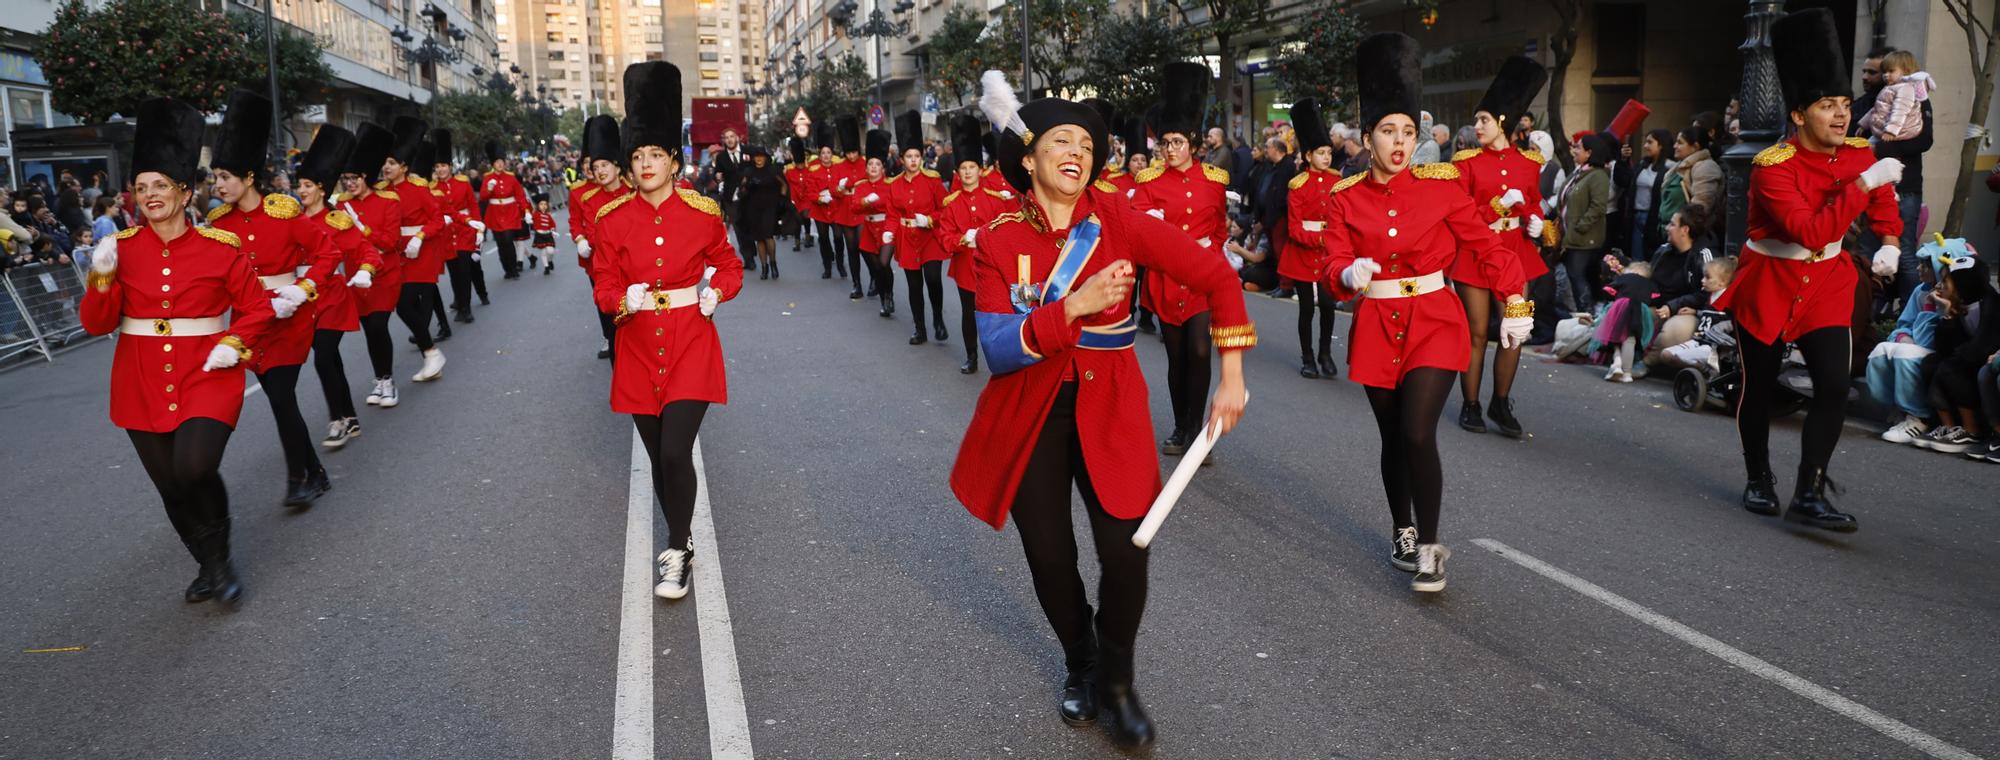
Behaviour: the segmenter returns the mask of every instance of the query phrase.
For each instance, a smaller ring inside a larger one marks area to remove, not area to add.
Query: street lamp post
[[[907,19],[891,21],[880,7],[881,0],[875,0],[876,5],[865,22],[848,26],[847,31],[850,36],[873,38],[875,47],[875,103],[883,108],[886,120],[887,106],[883,94],[883,61],[888,55],[883,43],[885,39],[909,35],[911,25]],[[849,22],[858,10],[857,0],[843,0],[830,12],[830,16],[837,25]],[[892,8],[892,13],[899,17],[915,7],[913,0],[898,0]]]
[[[1725,255],[1736,255],[1747,235],[1748,187],[1753,158],[1759,152],[1777,141],[1782,134],[1784,114],[1781,91],[1770,43],[1770,33],[1773,23],[1783,15],[1783,0],[1749,0],[1745,18],[1747,37],[1740,47],[1744,65],[1739,103],[1740,140],[1721,157],[1727,176],[1725,202],[1726,212]]]
[[[438,93],[438,70],[440,65],[447,66],[464,60],[465,54],[459,44],[467,37],[464,30],[449,23],[443,10],[434,5],[428,5],[419,14],[427,19],[421,41],[408,29],[398,25],[390,35],[401,44],[396,47],[403,60],[418,66],[431,65],[432,73],[428,87],[431,96],[428,108],[431,116],[435,118],[435,105]],[[405,46],[414,43],[414,48]]]

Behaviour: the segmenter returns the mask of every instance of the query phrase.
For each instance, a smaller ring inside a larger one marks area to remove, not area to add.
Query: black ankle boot
[[[1135,749],[1149,747],[1155,740],[1155,726],[1145,710],[1133,685],[1133,655],[1130,649],[1123,649],[1106,641],[1100,643],[1100,681],[1098,685],[1100,709],[1110,715],[1112,722],[1110,729],[1115,743],[1124,748]]]
[[[759,280],[769,280],[770,271],[769,264],[761,261],[758,262]]]
[[[197,575],[184,591],[184,600],[189,603],[197,603],[209,600],[213,595],[212,579],[205,566]],[[182,543],[199,564],[204,556],[204,547],[200,540],[184,538]]]
[[[1321,375],[1318,368],[1318,363],[1311,351],[1302,352],[1301,361],[1301,368],[1299,373],[1302,378],[1311,379],[1318,379]]]
[[[1476,401],[1463,401],[1461,407],[1458,423],[1465,431],[1476,433],[1487,433],[1487,428],[1482,413],[1481,405]]]
[[[1775,480],[1773,475],[1767,468],[1750,476],[1744,491],[1741,502],[1744,509],[1755,514],[1766,516],[1776,516],[1781,511],[1775,489]]]
[[[1321,346],[1319,353],[1318,367],[1320,377],[1326,379],[1333,379],[1338,377],[1338,367],[1331,355],[1329,347]]]
[[[976,354],[968,354],[966,361],[960,365],[959,371],[963,374],[970,375],[979,372],[979,362]]]
[[[229,535],[229,525],[226,521],[207,528],[198,540],[201,553],[201,568],[197,583],[206,581],[212,597],[226,603],[235,603],[243,594],[243,586],[234,571],[230,558]],[[190,597],[189,601],[198,601]]]
[[[288,492],[283,502],[284,506],[299,508],[310,507],[319,497],[331,490],[331,483],[324,468],[319,468],[301,479],[290,482]]]
[[[933,320],[933,339],[939,342],[945,342],[948,338],[948,332],[941,316]]]
[[[1066,650],[1066,664],[1068,672],[1059,702],[1059,714],[1064,723],[1073,726],[1083,726],[1095,723],[1099,715],[1098,688],[1098,661],[1099,655],[1095,634],[1091,631],[1088,639]]]
[[[1826,492],[1835,487],[1828,479],[1823,469],[1814,469],[1800,473],[1791,502],[1783,517],[1785,521],[1807,525],[1835,532],[1855,532],[1858,528],[1858,521],[1852,516],[1836,510],[1826,497]]]

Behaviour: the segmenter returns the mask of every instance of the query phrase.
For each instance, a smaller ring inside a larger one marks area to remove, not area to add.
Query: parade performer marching
[[[551,211],[549,197],[545,194],[537,192],[532,198],[534,205],[531,229],[532,238],[531,245],[536,254],[530,256],[539,254],[544,264],[542,273],[546,276],[552,274],[554,256],[556,249],[556,234],[557,226]]]
[[[318,319],[313,340],[312,358],[327,404],[329,427],[322,445],[329,449],[340,449],[361,432],[339,345],[345,333],[360,331],[360,300],[374,285],[373,279],[383,260],[380,254],[348,213],[336,209],[329,203],[340,173],[351,159],[357,142],[353,134],[336,125],[323,125],[298,165],[296,187],[304,218],[321,225],[342,257],[342,271],[333,273],[320,288]]]
[[[361,327],[366,342],[374,381],[365,401],[368,405],[391,409],[400,403],[393,381],[393,342],[387,324],[401,296],[403,256],[398,232],[402,215],[399,198],[393,191],[374,189],[375,176],[383,169],[394,141],[393,134],[379,125],[364,122],[359,129],[355,148],[340,176],[342,192],[333,202],[353,219],[380,258],[369,288],[354,294]]]
[[[1073,725],[1092,723],[1102,707],[1112,714],[1114,739],[1126,746],[1151,745],[1155,730],[1134,689],[1134,646],[1147,595],[1147,553],[1130,542],[1161,485],[1143,374],[1132,349],[1135,333],[1128,307],[1135,263],[1154,267],[1213,300],[1216,344],[1223,350],[1222,378],[1208,416],[1219,434],[1236,425],[1246,399],[1240,352],[1256,343],[1236,277],[1220,256],[1201,248],[1167,224],[1088,190],[1110,151],[1109,131],[1089,107],[1053,97],[1020,105],[1001,73],[989,70],[984,76],[981,107],[999,132],[997,163],[1023,198],[1018,210],[1003,214],[976,235],[978,332],[993,376],[982,391],[949,480],[955,495],[972,514],[999,530],[1011,514],[1023,543],[1038,599],[1064,649],[1067,671],[1059,704],[1060,718]],[[1102,570],[1098,612],[1093,616],[1078,569],[1071,510],[1072,483],[1082,493]]]
[[[569,224],[571,236],[577,252],[579,266],[594,280],[594,268],[589,261],[595,248],[592,220],[602,206],[632,191],[623,178],[623,151],[618,121],[607,113],[589,117],[584,126],[581,150],[588,179],[571,188]],[[613,356],[610,343],[616,328],[612,312],[600,309],[598,313],[602,340],[597,358],[608,359]]]
[[[424,237],[419,250],[419,257],[405,266],[405,287],[413,285],[421,288],[422,324],[427,330],[433,316],[439,327],[433,338],[434,343],[444,342],[452,336],[437,281],[443,275],[447,261],[456,254],[456,221],[443,205],[445,200],[440,189],[419,175],[423,167],[435,166],[436,146],[426,138],[420,144],[411,165],[410,181],[420,188],[417,192],[428,197],[441,222],[439,232]],[[408,340],[413,344],[419,343],[414,333]]]
[[[1299,312],[1297,326],[1301,357],[1300,376],[1310,378],[1337,378],[1338,366],[1332,355],[1331,339],[1336,319],[1336,301],[1326,289],[1318,285],[1324,266],[1324,249],[1317,240],[1325,231],[1333,188],[1342,178],[1333,168],[1334,157],[1328,131],[1321,119],[1317,100],[1303,97],[1294,103],[1290,115],[1306,170],[1289,179],[1287,201],[1287,242],[1278,261],[1278,276],[1295,281]],[[1315,311],[1319,322],[1317,353],[1312,342]]]
[[[1454,376],[1466,366],[1469,357],[1464,307],[1446,284],[1445,269],[1467,249],[1481,268],[1481,276],[1506,303],[1501,328],[1503,348],[1521,345],[1531,327],[1533,304],[1524,300],[1520,264],[1479,215],[1476,205],[1456,181],[1458,173],[1449,163],[1410,166],[1419,138],[1416,119],[1421,82],[1417,41],[1397,32],[1367,37],[1355,50],[1361,118],[1371,154],[1371,169],[1335,183],[1326,228],[1318,238],[1326,253],[1324,282],[1338,301],[1363,295],[1350,328],[1349,378],[1364,386],[1382,439],[1381,472],[1392,516],[1392,565],[1415,574],[1411,588],[1421,592],[1437,592],[1445,586],[1444,561],[1450,554],[1438,541],[1443,477],[1435,430]]]
[[[273,308],[277,318],[252,365],[272,410],[287,468],[285,506],[306,507],[333,487],[318,458],[297,401],[297,381],[314,343],[320,284],[328,283],[342,259],[322,225],[300,218],[300,203],[289,196],[263,193],[257,185],[268,180],[264,167],[271,128],[271,101],[241,89],[233,91],[211,155],[215,194],[225,203],[208,213],[208,225],[239,237],[241,250],[264,286],[274,294]]]
[[[1223,168],[1203,165],[1193,152],[1202,137],[1201,122],[1210,88],[1211,73],[1205,64],[1181,62],[1165,66],[1161,91],[1165,94],[1152,130],[1160,138],[1159,149],[1165,163],[1139,173],[1132,207],[1164,221],[1223,263],[1222,243],[1226,238],[1229,173]],[[1201,415],[1211,381],[1210,307],[1202,292],[1172,280],[1164,272],[1147,271],[1144,300],[1160,321],[1167,358],[1168,385],[1175,426],[1161,448],[1168,456],[1184,453],[1201,424]]]
[[[478,220],[478,201],[472,187],[465,177],[455,173],[453,136],[451,130],[439,128],[431,131],[430,141],[433,147],[431,190],[434,201],[448,220],[444,239],[451,243],[444,264],[453,294],[451,300],[452,320],[461,323],[473,323],[471,299],[476,285],[480,298],[486,299],[485,282],[475,279],[474,266],[480,247],[480,230],[471,223]],[[444,317],[439,314],[440,328],[447,327]],[[435,306],[434,313],[443,307],[441,300]]]
[[[718,303],[735,297],[742,285],[742,262],[730,246],[718,204],[705,196],[673,184],[681,169],[681,73],[673,64],[657,61],[629,65],[624,73],[626,121],[622,138],[637,191],[606,203],[595,215],[594,294],[599,309],[615,313],[619,326],[610,398],[613,412],[630,414],[651,462],[655,491],[668,523],[668,547],[657,557],[660,579],[654,591],[661,598],[680,599],[689,591],[694,551],[691,541],[691,523],[698,476],[691,451],[708,405],[727,403],[722,347],[712,317]],[[703,285],[705,267],[714,270]]]
[[[1545,158],[1537,152],[1520,150],[1509,141],[1508,128],[1525,110],[1547,80],[1547,71],[1532,59],[1518,55],[1507,58],[1475,109],[1474,133],[1481,146],[1458,151],[1452,157],[1463,190],[1473,198],[1478,213],[1517,259],[1524,279],[1531,282],[1549,271],[1541,255],[1541,246],[1556,244],[1556,226],[1547,224],[1540,215],[1542,199],[1538,180]],[[1462,401],[1458,424],[1469,432],[1486,433],[1479,400],[1488,342],[1490,318],[1498,311],[1494,290],[1484,274],[1486,268],[1465,248],[1447,272],[1466,310],[1470,350],[1469,362],[1460,379]],[[1519,344],[1494,350],[1492,398],[1484,413],[1504,436],[1520,439],[1525,432],[1515,415],[1510,393],[1519,367],[1522,348]]]
[[[812,222],[805,213],[811,204],[807,192],[807,166],[812,156],[803,138],[795,136],[786,139],[786,154],[788,162],[783,173],[786,184],[789,207],[786,212],[786,228],[791,234],[794,252],[800,251],[802,246],[813,247]],[[832,279],[831,262],[822,254],[824,269],[822,279]]]
[[[943,181],[938,173],[925,168],[920,116],[913,109],[898,117],[896,124],[900,174],[887,183],[889,202],[899,226],[895,248],[896,265],[902,270],[907,283],[914,330],[909,345],[921,345],[927,342],[925,331],[925,294],[929,296],[932,335],[940,342],[948,338],[943,311],[942,268],[951,255],[938,240],[935,228],[940,204],[945,194]]]
[[[852,284],[851,300],[860,300],[863,296],[861,281],[862,273],[859,267],[850,265],[850,259],[857,258],[834,222],[830,202],[834,167],[839,161],[835,148],[837,140],[835,127],[830,123],[821,123],[815,128],[816,155],[805,167],[805,184],[799,189],[805,201],[804,211],[817,229],[823,268],[832,267],[845,279],[851,276]]]
[[[423,181],[410,172],[425,151],[426,122],[408,117],[398,117],[394,123],[391,150],[381,169],[381,181],[375,185],[378,195],[388,196],[396,202],[397,244],[393,250],[384,252],[385,258],[400,252],[403,257],[401,286],[395,310],[423,355],[423,366],[411,379],[416,382],[430,381],[440,376],[446,360],[441,350],[436,347],[428,323],[432,308],[428,300],[438,271],[421,263],[428,240],[445,235],[445,223]],[[421,279],[427,270],[430,277],[429,286]],[[387,406],[389,396],[385,394],[383,405]]]
[[[894,282],[889,273],[890,262],[894,254],[896,235],[900,230],[888,192],[890,179],[886,174],[890,150],[890,134],[878,129],[867,132],[864,177],[850,186],[853,193],[850,202],[856,209],[861,225],[856,248],[864,255],[856,266],[866,266],[869,274],[869,292],[878,299],[879,315],[887,319],[895,313]]]
[[[488,141],[483,148],[489,164],[489,171],[483,176],[479,196],[485,203],[482,215],[483,231],[489,232],[495,241],[504,272],[503,279],[519,279],[521,272],[521,265],[514,245],[520,231],[532,224],[529,199],[519,180],[508,169],[508,159],[497,142]]]
[[[1769,412],[1787,342],[1802,354],[1815,389],[1801,433],[1801,455],[1792,498],[1783,519],[1841,533],[1858,530],[1857,518],[1836,509],[1827,498],[1827,469],[1842,430],[1850,374],[1851,324],[1859,273],[1841,246],[1843,234],[1861,217],[1884,244],[1872,254],[1871,271],[1878,277],[1894,276],[1899,262],[1902,225],[1895,188],[1904,168],[1896,158],[1876,160],[1866,140],[1848,137],[1850,87],[1833,18],[1827,10],[1819,9],[1791,13],[1772,24],[1772,48],[1794,136],[1757,154],[1750,177],[1747,239],[1736,277],[1715,304],[1733,314],[1745,376],[1736,418],[1748,479],[1741,505],[1760,516],[1780,514],[1774,473],[1769,463]]]
[[[189,225],[186,211],[198,178],[204,118],[193,106],[158,97],[139,104],[132,154],[133,200],[144,222],[101,240],[94,251],[78,316],[84,329],[95,336],[118,331],[110,380],[109,418],[126,432],[144,469],[161,496],[169,521],[201,569],[183,593],[189,603],[215,598],[234,603],[244,591],[230,561],[229,500],[219,467],[244,400],[245,368],[274,325],[273,296],[262,286],[232,232]]]
[[[862,154],[862,135],[859,118],[850,115],[840,115],[835,120],[841,156],[828,169],[819,197],[835,199],[826,207],[830,222],[842,238],[847,255],[847,264],[851,271],[859,266],[862,250],[859,244],[860,236],[861,212],[854,202],[853,186],[866,176],[866,164]],[[869,296],[881,295],[882,290],[893,287],[893,282],[886,284],[886,269],[882,281],[871,281]],[[888,309],[892,315],[895,307],[892,301]],[[858,298],[851,292],[850,299]]]
[[[1122,117],[1118,130],[1126,152],[1123,160],[1124,172],[1108,179],[1129,200],[1137,194],[1137,176],[1152,165],[1153,148],[1148,144],[1147,119],[1140,116]],[[1143,333],[1154,334],[1157,330],[1153,313],[1144,303],[1143,284],[1147,279],[1145,270],[1141,267],[1135,275],[1143,286],[1134,290],[1133,299],[1133,309],[1137,316],[1138,329]]]
[[[938,237],[950,250],[949,272],[958,292],[961,310],[961,333],[965,346],[966,360],[959,369],[962,374],[975,374],[979,368],[976,319],[975,260],[978,233],[1005,210],[1017,208],[1016,204],[1001,199],[1000,193],[982,185],[983,130],[975,118],[960,114],[951,120],[953,147],[955,186],[941,203]]]

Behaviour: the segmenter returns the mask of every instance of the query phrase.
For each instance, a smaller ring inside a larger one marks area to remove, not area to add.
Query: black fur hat
[[[355,147],[343,169],[343,173],[359,175],[364,182],[372,184],[380,172],[394,142],[394,136],[389,130],[371,122],[364,122],[359,128]]]
[[[844,114],[835,118],[838,141],[837,153],[844,155],[851,152],[860,154],[864,147],[861,140],[860,120],[857,116]]]
[[[1548,72],[1542,65],[1524,56],[1517,55],[1506,58],[1475,109],[1491,114],[1495,120],[1501,123],[1504,132],[1513,126],[1509,120],[1516,119],[1525,112],[1536,94],[1540,92],[1548,78]]]
[[[498,142],[490,140],[484,144],[483,150],[487,163],[497,160],[509,158],[507,152],[503,150]]]
[[[984,147],[982,139],[985,133],[976,119],[969,115],[961,114],[952,118],[951,123],[954,170],[958,164],[970,161],[977,165],[984,166],[983,153]]]
[[[450,129],[438,128],[430,131],[429,136],[429,141],[434,151],[433,162],[455,165],[454,141]]]
[[[320,127],[307,151],[302,156],[297,169],[298,178],[312,180],[329,194],[333,193],[338,178],[350,161],[357,144],[356,136],[344,128],[330,124]]]
[[[586,161],[595,160],[606,160],[624,166],[626,154],[622,150],[618,119],[608,114],[600,114],[590,117],[584,124],[582,139],[582,154]]]
[[[265,166],[272,125],[271,103],[267,98],[240,88],[230,92],[227,107],[212,152],[210,163],[211,168],[225,170],[240,176],[253,173],[261,174]]]
[[[1308,97],[1295,100],[1290,112],[1295,138],[1298,144],[1299,155],[1303,156],[1318,148],[1330,146],[1329,130],[1322,118],[1319,104],[1316,99]]]
[[[1089,106],[1098,113],[1100,120],[1108,127],[1115,129],[1118,123],[1117,110],[1111,103],[1101,98],[1092,97],[1081,100],[1083,104]]]
[[[1801,111],[1823,97],[1852,97],[1842,47],[1832,14],[1827,9],[1809,9],[1788,14],[1772,24],[1771,31],[1772,51],[1787,111]]]
[[[427,176],[422,170],[434,166],[436,153],[435,146],[426,140],[419,143],[413,158],[414,163],[409,164],[413,176]]]
[[[1422,90],[1420,51],[1417,41],[1402,33],[1387,32],[1369,35],[1356,47],[1355,58],[1362,131],[1371,131],[1383,117],[1392,114],[1404,114],[1414,123],[1418,123],[1420,114],[1419,100]]]
[[[625,108],[621,148],[626,157],[642,146],[660,147],[677,157],[681,155],[683,110],[681,99],[682,91],[681,71],[673,64],[663,61],[647,61],[630,65],[624,70]]]
[[[1147,145],[1148,134],[1147,124],[1151,117],[1133,116],[1123,117],[1117,131],[1124,143],[1127,159],[1134,153],[1142,154],[1150,158],[1153,154],[1153,149]]]
[[[1101,120],[1096,110],[1082,103],[1048,96],[1020,105],[1011,86],[1000,72],[990,71],[983,75],[980,106],[997,131],[995,159],[1008,183],[1018,191],[1025,192],[1032,187],[1032,179],[1021,161],[1049,129],[1064,125],[1079,125],[1091,136],[1093,148],[1092,165],[1085,168],[1083,179],[1087,182],[1095,179],[1108,160],[1110,152],[1109,128]]]
[[[158,172],[181,185],[193,185],[199,180],[200,170],[199,164],[205,121],[203,115],[193,106],[168,98],[151,98],[138,106],[131,171],[133,178],[144,172]]]
[[[921,119],[916,110],[906,110],[895,119],[897,154],[912,149],[923,150]]]
[[[803,164],[809,157],[807,143],[803,138],[794,136],[787,138],[786,145],[791,162],[795,164]]]
[[[864,152],[865,158],[881,160],[885,165],[885,171],[894,172],[888,170],[891,165],[890,154],[890,145],[891,139],[888,132],[880,129],[870,129],[866,135],[866,148]]]
[[[405,116],[398,116],[393,123],[392,131],[394,136],[387,158],[395,159],[414,171],[420,167],[416,162],[419,157],[417,152],[424,139],[429,126],[423,120]]]
[[[996,133],[990,129],[983,132],[980,138],[981,145],[984,151],[985,157],[984,165],[991,166],[997,159],[997,148]]]
[[[835,154],[839,154],[837,131],[836,126],[829,121],[822,121],[814,126],[814,146],[815,151],[820,148],[828,148],[833,150]]]
[[[1161,87],[1162,98],[1156,114],[1150,116],[1152,133],[1162,136],[1169,133],[1180,133],[1196,144],[1200,141],[1204,114],[1212,87],[1212,73],[1205,64],[1189,62],[1175,62],[1163,67]]]

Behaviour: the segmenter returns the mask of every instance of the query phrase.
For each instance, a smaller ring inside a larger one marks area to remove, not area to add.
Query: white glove
[[[1212,247],[1212,239],[1205,237],[1195,241],[1203,248],[1208,248]]]
[[[975,247],[976,243],[976,237],[977,229],[967,229],[962,238],[961,243],[964,247],[971,248]]]
[[[532,214],[524,213],[523,220],[524,226],[531,228],[533,227],[534,221]]]
[[[588,240],[583,238],[579,238],[575,241],[576,245],[577,255],[586,259],[591,256],[592,248]]]
[[[1381,272],[1381,266],[1371,258],[1363,257],[1354,260],[1343,272],[1341,276],[1342,282],[1347,288],[1357,291],[1366,289],[1371,282],[1374,275]]]
[[[240,362],[240,355],[235,349],[227,345],[218,343],[211,351],[203,366],[204,372],[235,367]]]
[[[999,197],[1004,200],[1011,200],[1016,196],[1012,191],[1004,189],[1000,191]]]
[[[1509,208],[1524,202],[1524,196],[1518,188],[1507,190],[1504,194],[1499,197],[1499,203],[1502,207]]]
[[[100,274],[113,274],[117,268],[117,238],[108,236],[96,244],[91,256],[91,270]]]
[[[271,306],[276,316],[281,319],[287,319],[294,315],[299,304],[288,300],[282,297],[275,297],[271,299]]]
[[[651,307],[653,303],[645,284],[631,284],[626,291],[625,302],[629,312],[638,312]]]
[[[846,192],[849,179],[843,178],[838,181],[837,188]]]
[[[414,259],[418,258],[422,243],[422,239],[413,237],[406,245],[404,249],[404,256],[409,259]]]
[[[821,190],[818,195],[818,202],[821,204],[825,204],[830,203],[832,199],[831,192],[827,190]]]
[[[476,219],[468,220],[467,224],[476,231],[483,232],[487,229],[486,225],[481,221]]]
[[[481,261],[481,255],[478,251],[471,252],[471,259],[473,262],[477,262]]]
[[[871,205],[879,201],[879,195],[875,193],[871,193],[861,199],[864,205]]]
[[[1859,181],[1864,190],[1871,191],[1879,187],[1899,182],[1903,176],[1904,166],[1900,160],[1893,158],[1879,159],[1860,175]]]
[[[1872,255],[1871,270],[1874,275],[1882,277],[1889,277],[1895,275],[1899,268],[1901,254],[1898,247],[1891,245],[1883,245]]]
[[[277,297],[292,301],[296,306],[305,303],[308,299],[306,292],[295,284],[281,287],[275,290],[274,293]]]
[[[1500,340],[1502,349],[1512,349],[1525,343],[1531,333],[1533,324],[1533,317],[1506,317],[1501,320],[1500,327]]]
[[[1153,209],[1145,212],[1148,215],[1160,220],[1165,221],[1165,216],[1164,211],[1160,209]]]
[[[928,229],[932,226],[932,219],[926,215],[920,213],[915,215],[914,219],[916,227]]]
[[[708,317],[713,315],[719,303],[719,293],[711,287],[703,287],[698,294],[698,308],[703,316]]]
[[[882,235],[882,241],[884,245],[893,244],[894,238],[894,233],[891,231],[884,231]]]
[[[1539,215],[1531,215],[1528,219],[1525,229],[1527,236],[1532,239],[1540,239],[1544,230],[1545,222]]]
[[[1237,192],[1233,190],[1229,190],[1224,194],[1227,200],[1232,203],[1242,203],[1242,196]]]
[[[366,289],[372,287],[372,273],[366,270],[360,270],[348,278],[350,286],[361,289]]]

